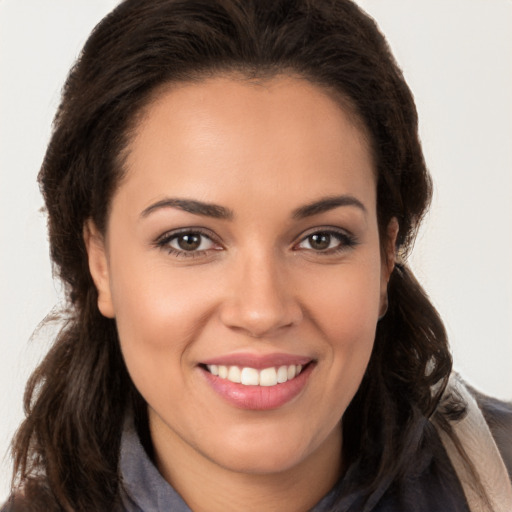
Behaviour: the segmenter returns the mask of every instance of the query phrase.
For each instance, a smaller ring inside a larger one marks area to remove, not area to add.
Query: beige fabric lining
[[[454,434],[458,438],[475,468],[492,504],[490,508],[485,499],[480,495],[470,472],[464,460],[449,435],[432,419],[435,426],[463,488],[471,512],[512,512],[512,486],[504,463],[491,433],[478,404],[457,375],[452,373],[444,396],[454,392],[462,397],[467,406],[467,414],[462,420],[451,423]]]

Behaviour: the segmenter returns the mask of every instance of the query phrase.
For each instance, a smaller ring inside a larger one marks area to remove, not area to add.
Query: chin
[[[320,450],[323,443],[309,438],[306,432],[294,432],[289,429],[282,429],[256,428],[253,432],[246,430],[228,433],[220,440],[214,453],[210,452],[207,456],[215,463],[227,470],[245,474],[262,475],[274,474],[288,471],[302,464]],[[229,439],[228,445],[225,440]]]
[[[282,446],[277,446],[281,443],[275,443],[274,449],[270,448],[266,450],[250,449],[242,449],[236,450],[231,456],[225,452],[218,458],[213,460],[213,462],[227,470],[232,472],[255,475],[267,475],[285,472],[299,465],[307,458],[307,454],[299,454],[295,450],[287,449],[283,449]]]

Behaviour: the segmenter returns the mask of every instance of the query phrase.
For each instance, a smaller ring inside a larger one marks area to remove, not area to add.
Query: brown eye
[[[317,231],[306,236],[296,247],[297,249],[301,249],[313,252],[328,254],[332,254],[349,249],[357,245],[357,241],[353,236],[346,233],[332,230],[333,231]]]
[[[190,255],[199,254],[203,251],[207,251],[214,248],[215,245],[211,238],[206,235],[199,232],[192,232],[184,232],[171,235],[165,237],[160,241],[158,245],[163,248],[164,247],[175,254]]]
[[[201,235],[193,233],[191,234],[186,234],[178,236],[176,239],[177,244],[180,249],[186,251],[191,251],[195,250],[199,248],[201,244]]]
[[[310,246],[312,250],[322,251],[330,248],[332,239],[333,237],[328,233],[316,233],[311,235],[307,238]]]

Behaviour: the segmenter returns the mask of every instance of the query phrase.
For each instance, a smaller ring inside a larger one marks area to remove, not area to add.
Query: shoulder
[[[512,481],[512,402],[501,401],[483,394],[469,386],[467,386],[469,390],[474,397],[482,412],[496,443],[511,479]]]
[[[470,509],[512,510],[512,489],[510,477],[511,463],[510,445],[512,441],[512,413],[510,404],[483,395],[466,384],[457,373],[453,372],[450,377],[437,409],[431,420],[435,427],[466,496]]]

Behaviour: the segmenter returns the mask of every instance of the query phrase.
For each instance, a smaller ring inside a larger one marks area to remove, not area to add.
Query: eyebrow
[[[292,217],[295,219],[302,219],[322,213],[337,208],[337,207],[348,206],[359,208],[365,215],[367,212],[366,208],[361,201],[351,195],[342,195],[340,196],[333,196],[325,197],[294,210]]]
[[[193,214],[225,220],[231,220],[235,217],[233,211],[225,207],[212,203],[207,203],[191,199],[171,198],[166,198],[149,206],[143,210],[140,216],[142,218],[146,217],[156,210],[167,208],[176,208]],[[325,197],[296,209],[292,213],[292,218],[299,220],[325,212],[339,207],[350,206],[358,208],[366,214],[367,211],[363,203],[353,196],[348,195]]]
[[[143,210],[140,216],[141,218],[145,218],[154,211],[165,208],[176,208],[194,214],[220,219],[231,220],[234,216],[233,212],[229,209],[222,206],[211,203],[207,203],[195,200],[175,198],[166,198],[155,203]]]

